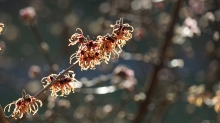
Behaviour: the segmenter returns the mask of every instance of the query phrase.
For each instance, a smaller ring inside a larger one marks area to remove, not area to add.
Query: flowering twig
[[[34,114],[32,115],[36,114],[39,108],[39,105],[41,108],[42,104],[42,101],[28,94],[27,95],[24,89],[22,92],[22,98],[20,98],[17,100],[12,102],[5,106],[4,110],[4,112],[7,108],[9,113],[10,111],[10,109],[13,104],[15,107],[11,116],[12,117],[15,119],[19,118],[21,119],[25,113],[30,114]]]
[[[154,65],[154,72],[153,70],[152,76],[150,80],[149,89],[146,89],[145,94],[147,98],[142,102],[140,104],[135,118],[133,122],[134,123],[141,123],[143,120],[148,109],[147,109],[150,103],[151,103],[151,98],[152,100],[153,95],[158,83],[158,78],[157,80],[159,70],[163,67],[163,62],[165,61],[166,57],[165,52],[166,54],[166,50],[170,43],[174,34],[174,27],[178,19],[179,10],[180,10],[183,0],[179,0],[176,5],[176,7],[173,12],[172,18],[169,29],[167,30],[167,34],[163,45],[162,45],[161,49],[159,53],[159,63]],[[146,88],[148,88],[147,86]]]
[[[76,67],[77,65],[78,64],[74,64],[72,65],[68,68],[60,73],[54,81],[49,84],[44,88],[37,93],[34,97],[35,98],[37,98],[42,94],[54,84],[57,80],[58,79],[60,78],[66,73],[70,70]],[[11,115],[5,118],[9,121],[10,121],[14,119],[13,116],[14,115]]]
[[[83,31],[79,28],[75,29],[80,31],[80,33],[74,33],[69,40],[70,42],[69,46],[79,44],[78,47],[78,51],[70,56],[70,64],[74,58],[77,59],[74,64],[78,62],[81,69],[82,70],[95,69],[95,65],[99,65],[103,62],[108,63],[108,61],[112,58],[110,57],[114,58],[119,57],[119,53],[123,52],[122,51],[122,47],[126,44],[126,42],[132,38],[133,27],[127,23],[123,23],[123,18],[119,18],[121,19],[116,21],[116,24],[112,25],[109,26],[114,28],[111,34],[107,33],[106,35],[102,36],[101,35],[97,36],[96,40],[90,40],[90,38],[83,35]]]
[[[74,64],[70,66],[70,67],[63,71],[59,74],[58,75],[56,79],[52,82],[46,86],[41,90],[34,96],[36,98],[43,93],[49,88],[53,85],[51,84],[54,84],[57,80],[58,79],[60,78],[66,73],[70,70],[76,67],[77,65],[78,64]]]
[[[73,34],[70,40],[70,45],[74,45],[79,42],[79,50],[70,57],[70,61],[72,61],[74,57],[78,60],[70,66],[70,67],[63,71],[58,74],[52,74],[42,79],[42,83],[45,83],[44,88],[38,92],[35,96],[31,96],[27,94],[23,90],[23,97],[18,99],[18,100],[8,104],[5,108],[6,109],[7,107],[9,112],[11,105],[15,105],[15,110],[14,108],[13,114],[5,118],[7,118],[10,122],[14,118],[16,119],[17,117],[22,118],[25,113],[31,114],[29,113],[35,114],[38,110],[38,106],[36,102],[39,102],[41,107],[42,102],[37,98],[48,89],[50,88],[52,92],[52,96],[58,97],[57,92],[61,91],[62,94],[58,96],[63,96],[67,95],[72,91],[74,92],[75,87],[70,87],[70,82],[78,82],[74,77],[75,75],[73,71],[68,71],[77,66],[78,61],[81,68],[81,70],[94,69],[96,65],[98,65],[102,62],[106,62],[110,60],[112,54],[114,57],[115,55],[119,56],[119,54],[122,50],[121,48],[125,45],[128,40],[132,38],[132,34],[129,32],[133,32],[133,27],[128,24],[127,23],[123,24],[123,20],[121,17],[120,20],[116,21],[116,24],[112,25],[113,29],[112,34],[108,34],[104,36],[97,36],[97,39],[94,41],[84,37],[81,29],[80,28],[81,34],[77,33]],[[112,92],[113,92],[117,89],[113,86],[103,87],[96,89],[98,94],[102,94]],[[33,32],[34,32],[36,38],[39,43],[41,43],[42,39],[34,23],[29,23]],[[44,52],[46,50],[41,47]],[[104,92],[103,90],[109,90]],[[36,109],[34,105],[37,105]]]

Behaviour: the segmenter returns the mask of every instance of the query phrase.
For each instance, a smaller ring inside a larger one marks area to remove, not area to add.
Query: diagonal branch
[[[135,118],[133,122],[134,123],[141,123],[144,119],[145,116],[148,112],[148,107],[151,102],[151,100],[153,96],[155,90],[157,86],[158,82],[157,76],[160,69],[163,68],[163,63],[166,59],[166,57],[165,53],[167,48],[171,42],[172,39],[174,34],[174,28],[176,23],[178,19],[179,10],[180,10],[183,0],[178,0],[176,4],[176,6],[173,12],[172,19],[169,27],[167,31],[167,34],[165,38],[164,43],[161,47],[159,54],[159,63],[154,65],[154,70],[150,79],[149,89],[146,89],[145,93],[146,97],[146,99],[142,102],[139,105],[139,107]],[[147,86],[146,88],[148,88]]]

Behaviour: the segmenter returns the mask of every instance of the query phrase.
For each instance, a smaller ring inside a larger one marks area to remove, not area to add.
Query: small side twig
[[[41,51],[47,62],[50,67],[51,71],[51,73],[57,72],[53,69],[53,65],[54,65],[51,59],[49,54],[48,53],[47,49],[46,49],[42,46],[47,44],[43,44],[46,42],[43,42],[43,40],[41,36],[35,23],[33,22],[29,24],[29,26],[31,29],[34,35],[39,46]]]

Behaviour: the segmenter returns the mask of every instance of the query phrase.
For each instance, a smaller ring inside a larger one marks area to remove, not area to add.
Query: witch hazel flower
[[[119,50],[115,47],[117,47],[116,41],[117,43],[117,38],[111,34],[108,33],[104,36],[98,36],[97,39],[100,43],[101,41],[101,47],[100,47],[104,57],[102,58],[104,62],[108,63],[108,62],[110,59],[113,53],[113,55],[114,59],[116,55],[118,58],[119,56],[120,50]]]
[[[125,42],[129,40],[133,37],[132,36],[131,32],[133,32],[134,28],[130,25],[127,23],[123,24],[123,18],[120,18],[120,20],[116,21],[116,24],[112,25],[109,26],[114,28],[113,29],[112,35],[114,35],[117,39],[117,44],[120,49],[127,43]]]
[[[52,86],[50,87],[51,95],[51,96],[55,97],[60,96],[64,96],[65,98],[65,96],[70,94],[70,92],[73,92],[74,94],[75,86],[77,85],[74,85],[78,82],[75,78],[74,79],[75,75],[73,71],[69,71],[62,76],[62,77],[57,79],[58,75],[56,74],[52,74],[47,77],[45,77],[40,81],[44,84],[43,86],[45,87],[51,83],[52,83]],[[55,82],[53,83],[51,82]]]
[[[80,44],[79,49],[78,51],[70,56],[70,64],[71,62],[75,57],[77,59],[75,63],[74,63],[75,65],[78,61],[79,62],[79,66],[81,66],[81,70],[86,70],[90,68],[91,69],[95,69],[96,64],[97,65],[100,65],[101,61],[100,60],[102,57],[102,53],[100,49],[100,43],[96,41],[91,40],[90,41],[87,37],[84,42]]]
[[[95,69],[95,66],[99,65],[103,62],[107,63],[108,65],[108,62],[113,55],[113,58],[119,57],[119,53],[122,51],[122,47],[126,44],[126,41],[130,40],[132,37],[133,27],[128,24],[127,23],[123,24],[123,20],[121,17],[120,20],[116,21],[116,24],[112,25],[109,26],[114,28],[111,34],[107,33],[106,35],[102,36],[101,35],[97,36],[96,40],[91,40],[87,37],[83,36],[83,32],[81,29],[77,28],[78,31],[79,29],[81,33],[74,33],[69,40],[70,42],[69,46],[79,43],[78,47],[78,51],[70,56],[70,64],[71,64],[73,59],[76,59],[76,62],[73,62],[73,64],[79,63],[79,65],[81,68],[81,70]]]
[[[5,106],[7,107],[4,108],[4,112],[8,107],[8,112],[10,112],[10,109],[12,105],[15,105],[15,107],[11,116],[15,118],[15,119],[19,118],[21,119],[25,113],[30,114],[34,114],[32,115],[36,114],[39,108],[39,104],[41,108],[42,104],[42,101],[34,97],[29,95],[30,94],[25,94],[27,93],[23,90],[22,94],[23,94],[22,98],[17,99],[19,100],[14,101],[11,103]]]
[[[82,33],[80,34],[81,33],[76,33],[72,35],[70,39],[69,38],[70,44],[67,46],[75,45],[76,43],[80,43],[80,45],[78,46],[80,46],[84,43],[86,39],[83,35],[83,31],[79,28],[75,29],[78,30]]]

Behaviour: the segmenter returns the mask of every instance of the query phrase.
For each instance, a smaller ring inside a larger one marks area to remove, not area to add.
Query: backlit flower
[[[103,53],[103,57],[104,56],[102,59],[107,63],[107,61],[109,61],[112,54],[112,52],[114,57],[116,56],[118,57],[120,52],[121,51],[116,48],[117,46],[116,41],[117,43],[117,38],[112,35],[108,33],[109,34],[107,34],[104,36],[98,36],[97,39],[100,43],[101,41],[101,46],[100,48]]]
[[[45,77],[41,80],[44,85],[42,86],[46,87],[49,84],[53,82],[54,82],[50,88],[51,94],[51,96],[57,97],[58,96],[64,96],[69,95],[71,91],[74,93],[75,87],[75,83],[78,82],[74,77],[75,77],[75,75],[73,71],[68,71],[68,73],[65,73],[62,77],[57,79],[58,74],[52,74],[47,77]],[[56,82],[53,81],[57,80],[56,81]],[[60,93],[62,94],[59,94]]]
[[[69,40],[71,43],[67,46],[75,45],[76,43],[80,43],[79,47],[80,46],[82,45],[80,44],[83,44],[86,38],[83,36],[83,31],[79,28],[75,29],[78,30],[82,31],[81,32],[81,34],[77,33],[73,34]]]
[[[121,46],[122,48],[126,43],[126,41],[130,40],[132,37],[131,31],[132,33],[133,31],[134,30],[132,26],[127,23],[123,24],[123,18],[120,18],[120,20],[118,20],[117,19],[116,24],[112,25],[109,26],[114,28],[113,29],[112,35],[114,35],[117,39],[117,44],[121,50]]]
[[[86,42],[82,44],[81,45],[78,51],[70,56],[70,64],[72,60],[72,59],[76,58],[77,59],[75,63],[74,64],[78,62],[79,62],[79,66],[81,66],[81,70],[86,70],[90,68],[91,69],[95,69],[96,64],[97,65],[100,65],[101,61],[100,60],[102,57],[102,52],[100,50],[99,42],[98,42],[91,40],[86,39]]]
[[[41,108],[42,104],[42,101],[38,99],[34,98],[36,97],[30,96],[29,94],[25,94],[27,93],[23,90],[23,97],[18,99],[17,101],[13,101],[13,102],[5,106],[7,107],[4,108],[4,112],[8,107],[8,112],[10,112],[11,105],[15,105],[15,107],[11,116],[15,118],[15,119],[20,118],[22,118],[25,113],[29,114],[33,114],[34,116],[35,112],[36,114],[39,108],[39,104]]]

